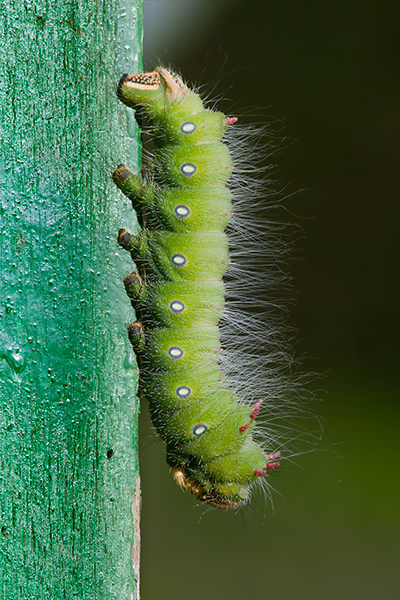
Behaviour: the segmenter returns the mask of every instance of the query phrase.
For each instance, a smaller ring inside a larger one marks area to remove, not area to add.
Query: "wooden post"
[[[0,446],[0,599],[25,599],[130,600],[138,597],[138,578],[140,485],[138,475],[137,434],[138,408],[135,397],[135,364],[125,328],[135,318],[121,280],[132,268],[130,257],[115,243],[119,227],[132,225],[133,213],[110,177],[120,161],[138,167],[138,144],[132,152],[132,136],[137,137],[134,123],[114,94],[121,73],[141,69],[141,0],[117,0],[106,3],[95,0],[3,0],[0,6]]]

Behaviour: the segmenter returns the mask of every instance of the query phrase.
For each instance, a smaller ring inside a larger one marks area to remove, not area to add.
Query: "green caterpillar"
[[[241,373],[236,376],[237,390],[221,368],[227,362],[221,349],[220,321],[226,313],[225,285],[229,286],[230,269],[234,274],[235,266],[230,264],[230,254],[226,230],[233,216],[231,178],[233,168],[232,157],[223,138],[238,119],[206,108],[198,94],[190,90],[179,77],[164,68],[157,68],[154,72],[122,76],[117,94],[124,104],[140,110],[150,122],[152,139],[156,147],[151,175],[144,180],[133,174],[123,165],[119,165],[113,176],[114,182],[132,202],[142,229],[137,236],[120,229],[118,243],[130,252],[138,270],[126,277],[124,283],[139,320],[128,327],[129,338],[137,356],[140,370],[140,395],[148,400],[153,423],[167,447],[167,460],[179,485],[201,501],[221,509],[235,509],[248,500],[252,488],[271,470],[279,466],[279,462],[273,462],[281,453],[269,447],[266,451],[256,438],[255,421],[262,402],[240,397]],[[246,328],[232,312],[234,324],[242,330]],[[233,305],[240,302],[240,284],[236,297],[231,293]],[[274,438],[266,435],[267,444]],[[259,367],[254,363],[255,377]]]

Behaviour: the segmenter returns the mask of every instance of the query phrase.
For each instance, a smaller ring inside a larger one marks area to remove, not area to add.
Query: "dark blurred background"
[[[398,285],[399,129],[399,2],[384,0],[259,0],[144,0],[144,67],[150,71],[159,63],[176,67],[190,83],[201,85],[211,98],[221,98],[220,108],[245,123],[273,121],[277,136],[293,138],[272,161],[280,166],[273,175],[289,197],[284,202],[287,222],[296,222],[303,230],[291,265],[297,301],[290,318],[299,331],[298,352],[306,357],[304,368],[326,374],[313,385],[320,390],[311,409],[320,416],[324,431],[319,447],[274,474],[273,508],[258,495],[248,508],[235,515],[205,510],[175,485],[164,461],[164,448],[151,431],[147,409],[143,406],[141,464],[143,484],[143,514],[142,593],[144,600],[347,600],[392,600],[400,598],[398,493],[399,489]]]

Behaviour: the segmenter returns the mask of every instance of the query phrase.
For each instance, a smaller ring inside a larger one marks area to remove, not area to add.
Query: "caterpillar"
[[[128,336],[138,359],[140,396],[148,400],[153,424],[166,445],[167,461],[179,486],[193,494],[199,501],[220,509],[235,509],[247,502],[253,489],[260,485],[268,488],[267,476],[281,464],[277,460],[284,445],[285,433],[273,434],[273,421],[287,407],[282,389],[282,369],[291,359],[279,330],[279,316],[267,321],[251,316],[251,305],[274,310],[276,289],[281,275],[279,267],[275,273],[260,271],[252,244],[262,237],[260,228],[252,220],[254,184],[251,165],[244,174],[231,156],[245,142],[233,132],[237,119],[205,106],[199,94],[189,88],[180,77],[162,66],[152,72],[121,76],[117,94],[119,99],[148,120],[155,149],[150,170],[144,177],[135,175],[121,163],[112,176],[115,183],[132,202],[142,229],[137,236],[121,228],[118,237],[119,246],[130,252],[137,269],[125,278],[124,285],[138,319],[128,327]],[[270,404],[275,402],[270,425],[263,429],[255,421],[264,401],[256,393],[258,380]],[[269,296],[257,298],[251,287],[256,280],[263,280],[269,287]],[[269,244],[271,272],[280,249],[277,243]],[[275,243],[276,232],[270,223],[266,228]],[[242,206],[247,206],[246,220],[239,220]],[[236,367],[238,354],[243,354],[242,366]],[[280,410],[279,397],[283,400],[284,409]],[[255,351],[259,346],[262,350],[260,358]]]

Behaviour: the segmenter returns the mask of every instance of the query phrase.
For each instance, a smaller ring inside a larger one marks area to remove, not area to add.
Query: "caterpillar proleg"
[[[267,272],[258,265],[257,243],[263,245],[264,229],[251,220],[254,210],[253,181],[235,160],[235,150],[244,144],[239,133],[235,136],[236,119],[205,107],[199,95],[188,88],[180,77],[161,67],[152,72],[122,76],[117,94],[124,104],[140,110],[149,121],[152,139],[156,147],[151,170],[145,178],[134,175],[123,165],[119,165],[113,176],[114,182],[132,202],[142,229],[137,236],[120,229],[118,243],[132,254],[137,270],[126,277],[124,284],[138,318],[127,330],[139,363],[141,397],[148,400],[153,423],[167,447],[167,460],[178,484],[201,501],[221,509],[235,509],[247,501],[252,490],[256,485],[267,486],[268,474],[279,466],[278,458],[285,447],[285,429],[275,430],[274,423],[290,406],[283,374],[291,360],[276,311],[276,292],[282,272],[275,264],[281,249],[272,224],[266,226],[270,238],[265,252],[272,268]],[[268,412],[264,429],[257,424],[258,413],[265,405]],[[261,281],[269,294],[258,296],[252,287]],[[264,311],[256,317],[251,311],[255,307]]]

